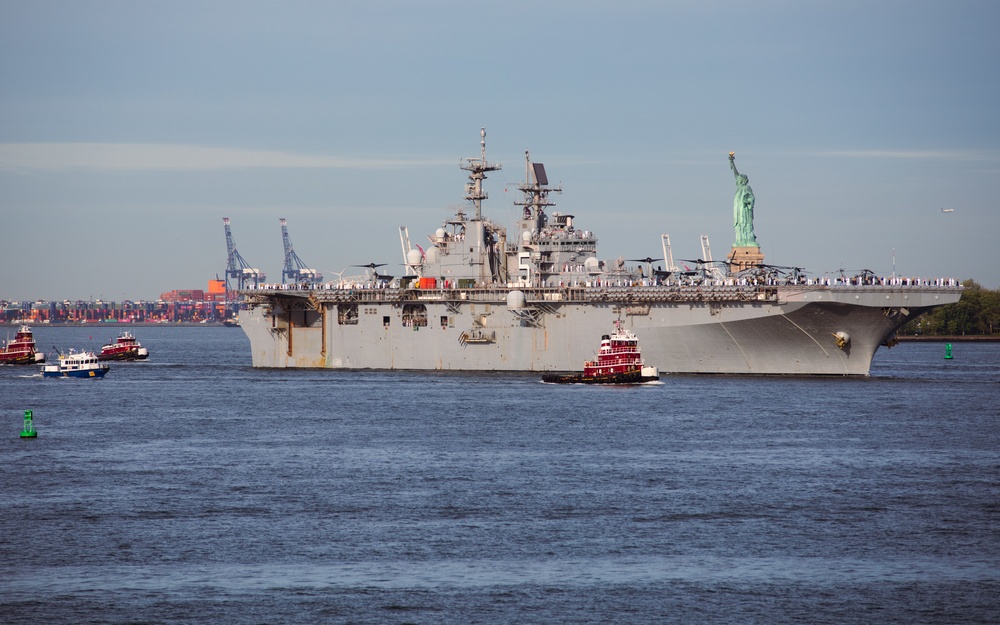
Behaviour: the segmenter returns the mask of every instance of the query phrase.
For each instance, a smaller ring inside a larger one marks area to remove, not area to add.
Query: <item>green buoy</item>
[[[32,410],[24,410],[24,425],[23,429],[20,433],[20,438],[37,438],[37,432],[33,426]]]
[[[945,355],[945,359],[953,359],[952,350],[952,346],[949,342],[946,345]]]

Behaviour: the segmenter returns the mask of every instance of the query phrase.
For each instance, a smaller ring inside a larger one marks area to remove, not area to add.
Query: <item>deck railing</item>
[[[507,305],[508,294],[514,291],[523,292],[525,306],[565,303],[603,303],[625,305],[655,302],[723,302],[778,301],[779,294],[806,293],[821,290],[835,292],[843,291],[890,292],[909,289],[962,290],[961,284],[955,279],[893,278],[857,284],[851,281],[831,280],[803,282],[795,284],[741,284],[734,281],[721,281],[699,284],[626,285],[608,284],[586,286],[534,287],[497,285],[466,288],[392,288],[370,284],[358,284],[343,288],[318,286],[314,287],[291,285],[267,285],[243,291],[251,305],[257,305],[274,298],[307,299],[315,303],[383,303],[433,301],[483,303]]]

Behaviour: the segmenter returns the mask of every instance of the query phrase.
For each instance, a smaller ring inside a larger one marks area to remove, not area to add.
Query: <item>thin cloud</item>
[[[818,153],[823,156],[850,158],[909,160],[969,161],[995,161],[1000,160],[1000,156],[996,151],[984,150],[849,150],[845,151],[832,151]]]
[[[419,167],[442,164],[446,161],[424,160],[357,159],[277,151],[259,150],[189,145],[150,144],[76,143],[0,143],[0,169],[17,171],[78,169],[101,170],[162,170],[189,171],[256,168],[313,169],[378,169]]]

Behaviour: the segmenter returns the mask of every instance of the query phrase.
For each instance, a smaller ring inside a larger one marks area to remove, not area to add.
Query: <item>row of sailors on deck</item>
[[[804,284],[811,285],[844,286],[851,285],[862,286],[866,285],[889,286],[922,286],[955,287],[960,286],[960,281],[955,278],[936,278],[884,277],[868,277],[856,276],[851,278],[844,278],[838,277],[834,278],[826,277],[806,280]]]
[[[256,288],[260,290],[336,290],[341,289],[345,290],[364,289],[380,289],[389,288],[389,281],[385,280],[376,281],[333,283],[333,282],[317,284],[306,283],[300,284],[261,284]]]
[[[558,281],[559,287],[581,287],[590,288],[613,287],[696,286],[772,286],[787,285],[828,286],[896,286],[954,287],[961,286],[957,278],[859,277],[847,278],[835,277],[801,278],[794,280],[783,278],[751,278],[746,277],[710,280],[695,277],[677,279],[645,278],[638,280],[618,279],[597,279],[586,280],[581,278]],[[390,282],[385,280],[373,281],[336,283],[312,284],[263,284],[257,287],[261,290],[328,290],[383,289],[390,288]],[[444,280],[439,283],[444,290],[456,288],[455,282]],[[498,286],[490,284],[477,284],[474,288],[487,288]],[[511,283],[505,286],[513,287],[518,285]]]

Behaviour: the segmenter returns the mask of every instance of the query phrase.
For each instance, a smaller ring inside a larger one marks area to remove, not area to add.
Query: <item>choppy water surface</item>
[[[4,623],[908,623],[1000,623],[1000,345],[955,344],[948,362],[942,344],[904,344],[878,354],[869,379],[665,377],[662,385],[626,388],[542,385],[537,376],[422,373],[255,370],[249,366],[249,344],[237,328],[133,328],[153,357],[146,363],[115,363],[104,381],[41,379],[32,368],[0,367],[0,620]],[[35,332],[40,346],[99,347],[116,329],[40,327]],[[34,410],[37,440],[19,440],[24,408]]]

